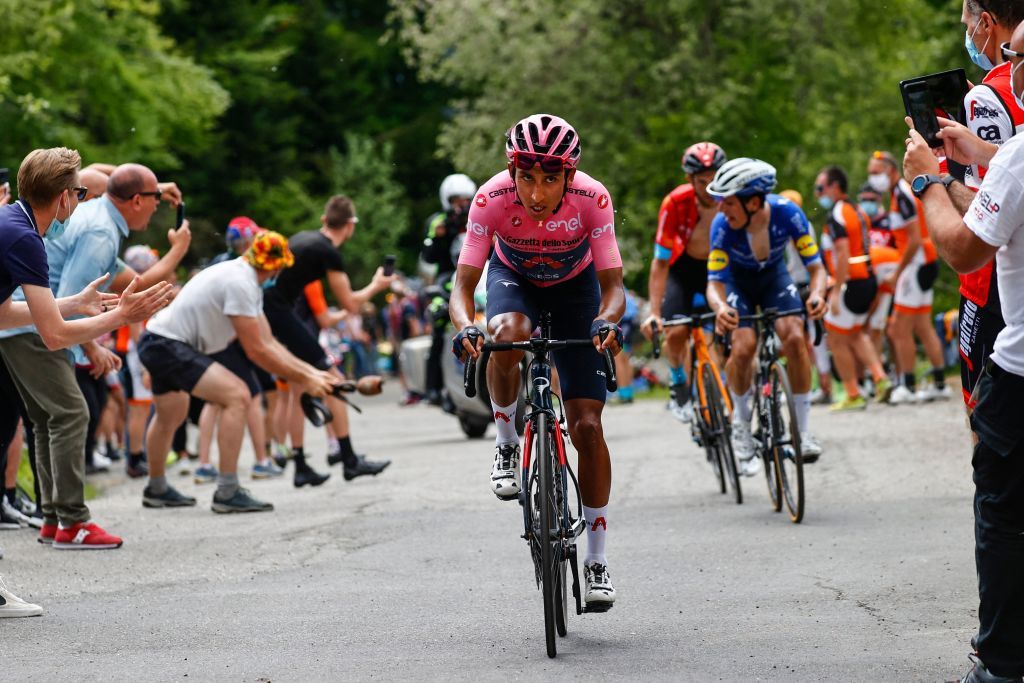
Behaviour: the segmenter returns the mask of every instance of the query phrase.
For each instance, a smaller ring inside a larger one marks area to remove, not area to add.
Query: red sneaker
[[[57,549],[113,549],[118,548],[124,543],[121,538],[108,533],[96,524],[91,522],[77,524],[65,529],[58,529],[53,542],[53,547]]]
[[[43,524],[40,530],[39,536],[37,537],[37,541],[42,544],[50,545],[53,544],[55,536],[58,530],[57,525]]]

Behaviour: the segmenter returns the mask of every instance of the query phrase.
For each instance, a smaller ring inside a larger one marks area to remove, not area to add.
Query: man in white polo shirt
[[[974,450],[976,564],[979,580],[979,629],[973,668],[964,681],[1021,681],[1024,671],[1024,424],[1020,417],[1024,386],[1024,135],[1015,136],[998,148],[980,139],[960,124],[940,119],[946,156],[960,163],[987,166],[987,173],[965,216],[960,217],[945,189],[936,158],[921,136],[911,129],[903,170],[923,204],[927,223],[940,256],[960,273],[972,273],[996,257],[999,298],[1006,325],[998,336],[983,373],[974,390],[975,408],[970,422],[978,440]],[[1019,104],[1024,85],[1024,23],[1002,49],[1004,58],[1012,63],[1013,93]]]
[[[308,393],[321,397],[331,391],[336,381],[334,376],[297,359],[272,337],[263,309],[263,289],[273,284],[280,272],[295,262],[285,237],[275,232],[264,232],[256,237],[243,257],[211,266],[188,282],[169,307],[151,319],[137,346],[140,359],[150,374],[156,414],[146,433],[150,480],[142,495],[144,507],[183,507],[195,505],[195,498],[183,495],[168,485],[165,473],[165,455],[171,446],[174,433],[188,415],[189,393],[221,408],[217,431],[220,471],[211,509],[218,513],[272,511],[273,505],[252,498],[238,483],[237,466],[250,400],[260,392],[250,360],[268,372],[294,383]],[[231,343],[237,338],[244,352]]]

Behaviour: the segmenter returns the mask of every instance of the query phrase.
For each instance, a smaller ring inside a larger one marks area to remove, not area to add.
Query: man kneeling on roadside
[[[183,495],[168,485],[165,474],[165,457],[171,446],[174,433],[188,415],[189,393],[222,408],[217,433],[221,469],[211,509],[220,513],[265,511],[274,509],[272,505],[255,499],[238,484],[237,463],[244,434],[249,403],[260,391],[249,360],[268,372],[295,384],[311,395],[321,397],[330,392],[337,380],[331,375],[297,359],[273,338],[263,311],[263,289],[273,285],[281,271],[295,263],[286,239],[276,232],[265,232],[256,237],[243,257],[206,268],[186,284],[170,306],[151,319],[138,345],[139,357],[151,375],[156,413],[146,434],[150,478],[142,496],[144,507],[179,507],[196,505],[194,498]],[[239,339],[244,355],[231,342]]]

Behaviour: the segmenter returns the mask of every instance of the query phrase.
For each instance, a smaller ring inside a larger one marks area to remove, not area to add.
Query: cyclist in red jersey
[[[1014,29],[1024,18],[1024,7],[1016,0],[990,0],[982,5],[973,0],[964,3],[961,20],[977,51],[979,66],[989,67],[982,83],[971,89],[964,100],[968,128],[982,140],[1001,146],[1024,125],[1024,112],[1016,103],[1011,84],[1011,64],[1003,58],[1000,46],[1009,41]],[[998,334],[1005,325],[999,305],[995,274],[995,261],[992,260],[979,270],[959,276],[961,298],[959,312],[961,375],[964,401],[970,411],[973,406],[971,396]],[[967,166],[964,181],[966,188],[956,185],[950,188],[950,197],[961,214],[965,213],[986,174],[986,167],[975,164]]]
[[[487,263],[487,322],[491,340],[502,343],[528,340],[539,323],[542,310],[551,313],[553,334],[559,339],[592,338],[596,349],[618,353],[621,336],[617,323],[626,311],[622,264],[614,234],[614,212],[608,190],[598,181],[575,168],[582,152],[578,135],[569,123],[558,117],[538,113],[519,122],[508,131],[506,141],[507,168],[481,186],[469,212],[465,244],[461,251],[449,307],[453,325],[460,330],[453,341],[453,351],[458,357],[477,356],[483,343],[482,333],[472,324],[475,317],[474,291]],[[579,456],[579,482],[589,547],[584,561],[585,603],[608,609],[616,600],[605,555],[612,464],[600,421],[606,396],[602,356],[585,349],[565,349],[553,352],[570,436]],[[519,465],[520,447],[514,424],[523,352],[494,353],[487,368],[487,382],[498,431],[495,460],[491,473],[491,490],[501,500],[516,500],[521,489]]]
[[[713,142],[699,142],[686,149],[681,160],[687,182],[677,187],[665,196],[661,204],[649,279],[650,316],[643,324],[643,331],[649,338],[655,326],[661,332],[663,320],[709,311],[704,296],[707,285],[707,261],[710,250],[710,227],[719,205],[706,191],[716,172],[727,160],[724,151]],[[665,336],[667,358],[670,366],[672,399],[670,405],[673,415],[685,423],[694,417],[686,373],[690,327],[672,327]]]

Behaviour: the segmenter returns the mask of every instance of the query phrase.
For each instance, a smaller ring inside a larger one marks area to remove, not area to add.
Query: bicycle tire
[[[774,410],[772,410],[774,443],[772,449],[783,499],[791,521],[799,524],[804,517],[805,497],[802,450],[793,397],[785,369],[778,363],[774,363],[770,369]],[[779,394],[785,395],[785,416],[779,401]]]
[[[555,544],[558,549],[558,555],[555,560],[556,572],[556,599],[555,603],[556,631],[559,637],[567,636],[568,614],[568,593],[567,588],[568,566],[568,560],[561,543]],[[555,517],[557,528],[569,527],[567,523],[563,525],[566,507],[564,499],[568,494],[567,488],[563,488],[563,480],[561,467],[558,458],[557,444],[552,443],[548,446],[552,467],[554,485],[558,487],[562,497],[556,497],[556,507],[557,512]],[[551,439],[561,438],[561,434]],[[556,424],[555,429],[559,429]]]
[[[780,512],[783,504],[782,499],[781,484],[771,446],[774,439],[774,425],[772,420],[770,406],[768,419],[764,420],[762,402],[769,399],[763,397],[762,391],[764,384],[759,381],[755,387],[758,419],[761,426],[761,432],[755,442],[755,446],[762,461],[772,507],[773,511]]]
[[[742,504],[742,490],[737,466],[731,440],[729,420],[724,407],[717,370],[712,364],[704,364],[702,371],[702,380],[705,386],[705,399],[708,405],[709,421],[714,438],[718,460],[724,471],[723,482],[727,479],[733,490],[737,504]]]
[[[695,362],[691,369],[691,374],[693,385],[696,389],[695,395],[691,399],[696,408],[693,412],[693,418],[697,423],[703,445],[706,452],[706,456],[719,483],[719,492],[723,494],[727,493],[726,475],[720,453],[717,447],[716,428],[713,422],[708,399],[707,388],[703,371],[697,372],[699,365]]]
[[[556,640],[556,606],[557,596],[555,559],[551,533],[556,518],[553,491],[553,476],[551,464],[550,441],[548,434],[548,416],[542,412],[537,419],[536,460],[539,470],[539,518],[541,561],[541,588],[544,610],[545,638],[548,658],[553,658],[557,655]]]

